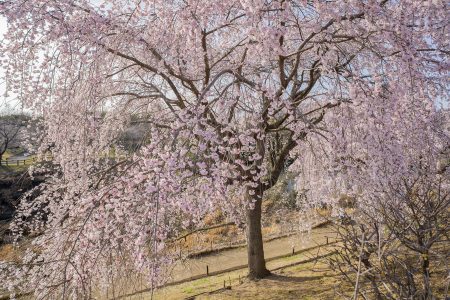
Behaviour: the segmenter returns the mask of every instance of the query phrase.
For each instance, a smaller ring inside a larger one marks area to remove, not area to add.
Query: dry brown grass
[[[224,299],[228,300],[235,299],[262,299],[316,299],[320,300],[329,299],[342,299],[342,295],[338,294],[336,289],[341,283],[338,276],[330,269],[324,260],[319,260],[312,262],[293,265],[309,256],[302,254],[277,260],[276,262],[272,262],[273,267],[280,265],[288,266],[277,270],[269,277],[256,281],[251,281],[246,279],[247,270],[243,269],[214,276],[204,278],[169,287],[156,291],[154,299],[165,299],[169,300],[186,299],[190,297],[195,297],[195,299]],[[149,294],[143,294],[137,295],[128,299],[150,299]],[[347,287],[350,295],[352,290],[351,286]],[[224,283],[229,288],[223,289]]]
[[[258,281],[250,281],[246,280],[243,284],[235,286],[230,289],[211,294],[201,296],[195,299],[262,299],[334,299],[340,299],[342,295],[336,294],[335,287],[340,284],[338,277],[323,263],[310,263],[286,268],[275,272],[270,276]]]
[[[7,244],[0,246],[0,260],[3,261],[15,261],[20,258],[18,254],[17,249],[14,248],[12,244]]]

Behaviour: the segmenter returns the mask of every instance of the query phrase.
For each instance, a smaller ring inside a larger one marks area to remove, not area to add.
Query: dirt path
[[[247,263],[247,250],[245,246],[240,248],[221,251],[210,255],[198,258],[191,258],[184,262],[180,262],[174,266],[172,273],[172,279],[169,281],[178,281],[197,276],[205,275],[207,271],[207,266],[210,274],[243,266]],[[264,249],[266,260],[284,255],[292,254],[293,249],[296,252],[323,244],[325,244],[328,236],[330,241],[333,240],[333,233],[328,227],[318,228],[312,230],[311,235],[307,234],[303,236],[295,235],[270,241],[264,243]]]
[[[246,247],[242,247],[228,250],[225,250],[198,258],[193,258],[189,259],[183,263],[179,263],[173,268],[172,277],[167,286],[156,292],[156,299],[184,299],[186,296],[195,294],[200,291],[210,291],[219,288],[224,281],[228,282],[231,280],[235,285],[238,278],[244,278],[247,273],[246,265],[247,259]],[[272,270],[281,269],[293,263],[308,260],[328,252],[329,249],[325,246],[328,238],[330,247],[335,239],[335,234],[329,227],[320,227],[312,230],[311,234],[303,236],[295,235],[265,242],[264,247],[267,264],[267,269]],[[121,299],[148,299],[152,298],[149,291],[144,286],[134,287],[142,292],[129,294]],[[211,276],[206,276],[206,265]],[[296,254],[292,256],[293,247]],[[171,282],[175,284],[172,287]]]

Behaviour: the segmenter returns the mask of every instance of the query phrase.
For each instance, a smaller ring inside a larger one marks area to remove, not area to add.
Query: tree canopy
[[[286,166],[301,168],[305,158],[314,168],[315,154],[330,163],[345,163],[346,158],[358,159],[354,150],[377,165],[386,152],[376,144],[381,139],[406,141],[415,135],[414,141],[424,143],[419,128],[431,126],[430,120],[436,112],[437,102],[448,99],[448,6],[445,1],[383,0],[310,1],[302,0],[222,0],[153,1],[111,0],[99,5],[92,1],[5,0],[0,2],[0,13],[8,19],[8,30],[0,49],[4,55],[1,66],[5,68],[10,93],[18,95],[24,106],[43,118],[44,133],[41,150],[51,148],[56,171],[41,188],[41,195],[32,202],[23,201],[15,226],[18,233],[25,231],[40,232],[34,243],[40,252],[30,251],[20,267],[5,264],[12,289],[34,290],[37,296],[51,295],[56,298],[87,296],[100,281],[105,287],[131,270],[146,274],[153,288],[165,278],[164,266],[176,259],[167,242],[186,228],[200,226],[205,215],[219,208],[231,219],[246,225],[250,276],[259,277],[266,275],[261,232],[261,203],[264,192],[274,186]],[[112,147],[131,121],[137,118],[149,125],[148,142],[135,153],[111,164],[100,155]],[[404,157],[403,144],[395,144],[389,148],[389,166],[397,168],[397,156]],[[320,197],[310,197],[312,205],[320,202]]]

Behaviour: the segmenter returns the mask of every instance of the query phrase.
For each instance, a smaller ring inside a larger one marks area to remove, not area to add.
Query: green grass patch
[[[191,294],[194,293],[194,287],[190,286],[188,287],[183,288],[183,292],[187,294]]]
[[[208,283],[208,286],[211,282],[210,283],[210,278],[201,278],[203,279],[199,279],[193,282],[192,281],[192,286],[196,286],[207,285]]]

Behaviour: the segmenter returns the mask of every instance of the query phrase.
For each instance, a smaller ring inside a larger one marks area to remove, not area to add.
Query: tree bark
[[[263,241],[262,237],[261,222],[261,209],[262,197],[257,197],[256,201],[254,205],[253,209],[247,209],[247,213],[246,220],[247,222],[246,227],[248,260],[249,278],[252,279],[257,279],[262,278],[270,274],[270,273],[266,268],[264,256]],[[247,195],[249,199],[253,198],[248,194]]]
[[[424,299],[433,299],[432,295],[430,283],[429,261],[429,255],[428,251],[425,251],[422,255],[422,267],[424,286]]]

